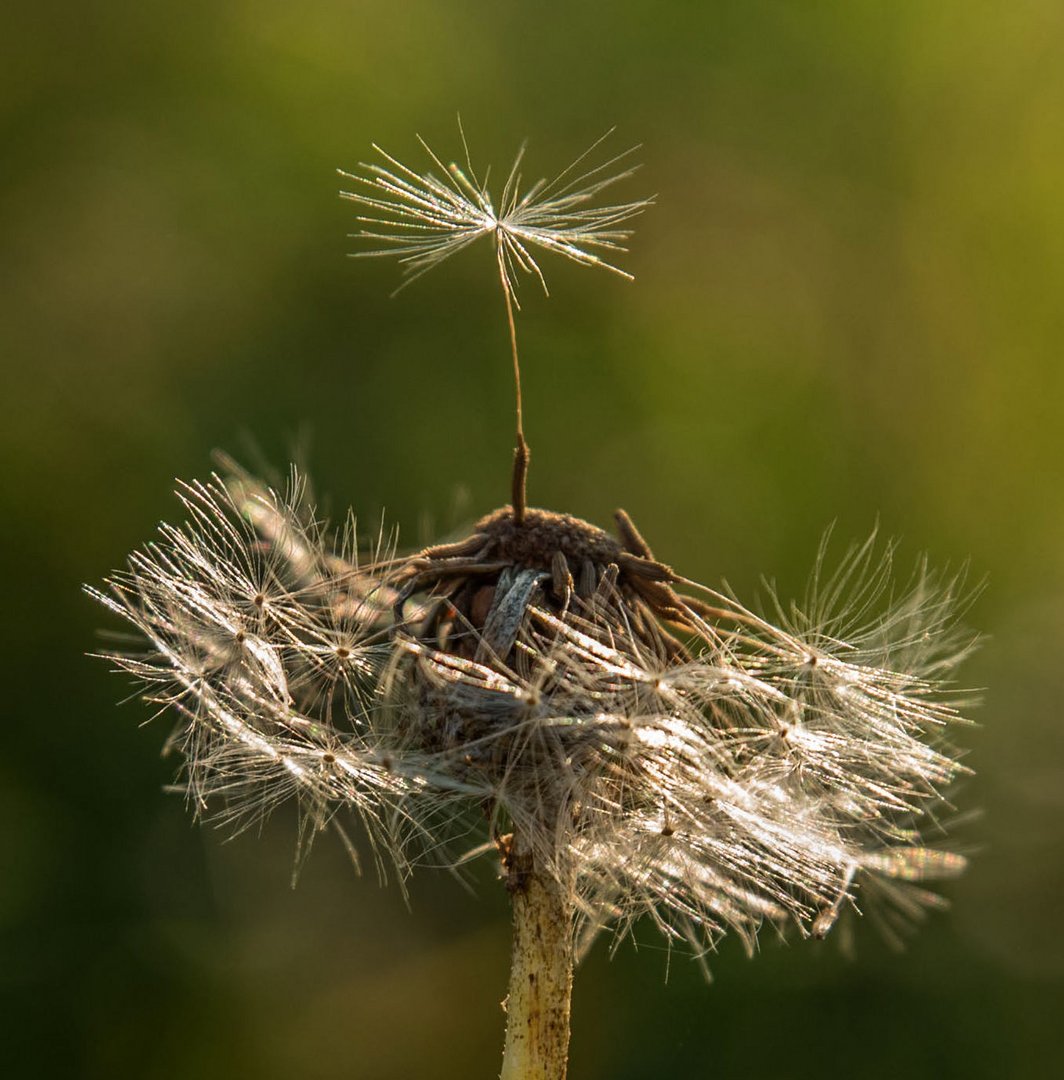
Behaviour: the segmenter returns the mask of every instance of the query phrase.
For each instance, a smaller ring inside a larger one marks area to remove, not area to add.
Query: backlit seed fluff
[[[354,182],[354,190],[340,193],[367,212],[358,218],[363,227],[354,236],[375,246],[356,253],[360,256],[395,256],[411,282],[483,236],[493,236],[500,277],[509,298],[518,306],[516,292],[520,271],[534,276],[547,293],[547,284],[533,250],[552,252],[582,265],[602,268],[627,279],[632,277],[608,260],[623,251],[632,230],[624,224],[653,204],[653,198],[602,206],[591,205],[593,199],[604,190],[632,175],[639,166],[621,165],[638,148],[634,147],[593,166],[592,156],[611,133],[607,132],[552,180],[541,179],[524,188],[521,170],[525,147],[519,149],[497,201],[490,192],[487,173],[481,181],[472,163],[464,133],[460,128],[466,165],[447,164],[419,137],[422,148],[439,172],[418,173],[375,145],[374,149],[386,164],[363,163],[359,174],[340,171],[341,177]]]
[[[922,563],[900,589],[891,584],[891,548],[869,539],[829,574],[820,558],[805,602],[755,613],[733,597],[684,579],[656,558],[625,514],[618,514],[618,539],[575,518],[530,508],[519,528],[507,507],[483,518],[463,540],[399,557],[384,533],[360,549],[353,522],[336,531],[318,519],[298,475],[278,492],[236,470],[180,489],[188,520],[179,528],[168,526],[95,596],[133,626],[139,644],[110,658],[139,681],[145,698],[173,716],[194,808],[237,825],[255,821],[286,800],[299,803],[306,837],[354,810],[379,866],[406,870],[420,858],[504,850],[508,834],[521,835],[537,866],[571,889],[582,944],[609,926],[623,933],[642,915],[701,955],[730,929],[750,947],[765,922],[822,937],[845,909],[877,905],[888,918],[913,916],[935,899],[919,883],[959,872],[964,860],[937,847],[948,791],[961,769],[946,739],[959,715],[947,680],[973,643],[955,623],[960,578],[934,575]]]

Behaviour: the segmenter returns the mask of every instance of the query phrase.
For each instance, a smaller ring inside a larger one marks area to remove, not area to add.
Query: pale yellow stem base
[[[568,891],[551,878],[530,872],[515,879],[511,870],[513,918],[513,949],[508,998],[506,1002],[507,1022],[504,1058],[500,1080],[565,1080],[570,1036],[570,1006],[573,971],[573,953],[571,923],[571,902]]]

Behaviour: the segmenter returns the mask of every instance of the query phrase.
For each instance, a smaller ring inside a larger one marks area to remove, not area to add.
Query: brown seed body
[[[476,524],[474,531],[484,536],[488,548],[487,557],[524,567],[551,570],[554,555],[561,552],[571,564],[580,565],[586,558],[603,567],[617,562],[623,549],[618,541],[601,529],[581,519],[565,514],[534,508],[527,509],[520,525],[515,521],[511,507],[505,506],[487,515]]]

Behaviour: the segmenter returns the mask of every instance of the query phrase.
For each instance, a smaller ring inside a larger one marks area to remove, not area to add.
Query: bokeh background
[[[662,557],[703,581],[725,578],[744,596],[771,574],[785,595],[801,590],[823,528],[861,538],[875,525],[901,539],[901,557],[969,564],[988,584],[969,615],[991,638],[965,676],[986,692],[977,727],[960,734],[977,774],[958,795],[972,870],[948,888],[953,910],[933,917],[900,955],[862,925],[850,960],[833,944],[765,942],[752,962],[730,941],[713,961],[714,984],[651,937],[610,957],[604,940],[577,975],[571,1074],[575,1080],[726,1077],[1031,1077],[1057,1075],[1064,961],[1064,679],[1064,317],[1064,7],[1055,0],[876,3],[444,2],[41,1],[5,7],[0,87],[3,140],[0,287],[4,719],[0,750],[0,1038],[6,1076],[340,1078],[488,1077],[497,1075],[509,944],[505,896],[485,872],[472,894],[442,873],[417,876],[408,910],[395,887],[356,877],[338,843],[323,836],[293,891],[294,823],[284,814],[236,842],[190,822],[159,752],[166,732],[101,664],[84,656],[107,617],[80,594],[177,511],[171,482],[206,474],[212,449],[256,447],[275,464],[304,448],[320,490],[372,520],[384,509],[410,544],[450,530],[506,499],[512,426],[507,340],[488,247],[470,251],[391,301],[396,265],[346,259],[354,210],[336,198],[336,168],[366,160],[371,140],[416,159],[415,130],[451,155],[460,109],[477,159],[501,169],[527,135],[529,173],[553,171],[614,123],[616,148],[642,141],[643,170],[622,193],[658,196],[625,263],[637,282],[552,264],[549,302],[527,286],[521,320],[534,501],[603,522],[624,504]]]

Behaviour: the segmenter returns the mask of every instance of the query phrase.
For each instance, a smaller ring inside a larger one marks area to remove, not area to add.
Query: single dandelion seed
[[[558,254],[582,265],[601,268],[631,281],[632,276],[608,260],[623,251],[633,231],[624,225],[654,203],[652,198],[601,206],[590,205],[602,191],[634,174],[639,166],[627,164],[638,147],[633,147],[595,165],[592,158],[614,130],[610,129],[551,180],[540,179],[525,188],[521,169],[526,147],[519,148],[497,201],[488,188],[490,169],[481,180],[473,166],[465,132],[458,120],[465,165],[445,164],[419,135],[417,139],[438,172],[416,172],[374,144],[374,149],[386,164],[362,163],[362,173],[338,172],[357,184],[357,189],[340,194],[369,212],[358,219],[364,226],[355,236],[381,246],[355,253],[359,256],[395,256],[408,277],[399,290],[485,235],[493,236],[498,277],[505,301],[515,385],[516,438],[512,482],[512,504],[519,523],[526,507],[526,485],[530,451],[524,434],[520,368],[514,310],[520,308],[517,291],[520,272],[534,276],[548,295],[546,280],[533,252],[537,249]]]
[[[336,527],[321,519],[301,475],[268,486],[223,458],[217,476],[179,489],[187,522],[168,527],[93,596],[133,627],[130,646],[107,653],[156,709],[174,716],[192,809],[240,829],[293,800],[300,810],[300,860],[318,831],[333,826],[358,860],[342,818],[354,813],[381,876],[394,871],[401,884],[417,863],[461,865],[495,852],[512,904],[515,923],[502,1080],[565,1076],[573,964],[605,929],[619,942],[644,918],[703,962],[725,933],[734,933],[751,954],[763,925],[821,939],[848,913],[875,912],[890,935],[940,901],[922,883],[959,874],[965,859],[940,847],[952,784],[965,772],[948,738],[966,703],[950,679],[976,641],[957,621],[967,596],[963,574],[936,574],[924,563],[894,585],[894,547],[872,538],[848,551],[832,574],[822,547],[804,601],[786,605],[771,588],[760,609],[683,576],[659,559],[627,514],[617,511],[614,536],[582,519],[513,502],[482,517],[462,539],[402,554],[383,526],[363,539],[352,516]],[[500,217],[470,165],[419,177],[393,162],[373,175],[384,191],[378,203],[409,207],[411,225],[437,231],[403,247],[416,272],[435,265],[483,232],[495,233],[501,280],[512,317],[512,268],[529,268],[510,247],[523,207],[549,214],[559,251],[567,199],[601,190],[607,179],[558,179],[521,195],[516,165],[503,191]],[[587,219],[607,231],[646,204],[632,204]]]

